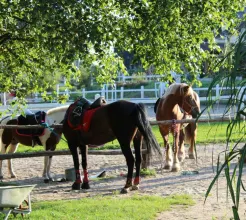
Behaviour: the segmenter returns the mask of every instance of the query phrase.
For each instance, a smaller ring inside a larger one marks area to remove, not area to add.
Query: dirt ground
[[[178,220],[189,219],[205,220],[214,219],[219,220],[232,218],[231,204],[231,200],[229,196],[227,200],[227,194],[225,178],[221,177],[216,185],[212,190],[205,204],[204,203],[205,193],[215,174],[213,171],[216,170],[216,164],[218,153],[224,150],[224,145],[197,145],[198,161],[187,159],[182,163],[182,171],[177,173],[166,171],[161,169],[161,164],[157,162],[153,162],[150,168],[155,168],[158,174],[154,177],[143,177],[139,191],[140,194],[167,196],[175,194],[190,194],[196,203],[194,206],[184,207],[175,207],[171,210],[158,214],[157,220],[166,219],[171,219]],[[90,182],[91,190],[75,192],[71,190],[72,181],[60,182],[56,182],[44,183],[42,176],[43,162],[43,157],[32,158],[14,159],[13,164],[15,172],[18,176],[16,179],[10,179],[6,167],[6,161],[4,161],[4,178],[3,182],[17,182],[23,184],[37,184],[32,192],[31,197],[32,201],[50,200],[73,199],[99,195],[111,195],[119,192],[125,183],[126,165],[123,155],[111,156],[107,156],[89,155],[89,175],[92,176],[106,169],[106,177],[98,181],[92,179]],[[72,157],[70,156],[54,156],[51,170],[55,174],[57,178],[65,177],[65,170],[73,167]],[[241,192],[240,213],[241,219],[246,219],[246,192]],[[185,171],[198,171],[198,174],[194,174]],[[244,184],[246,177],[244,174]],[[213,153],[213,163],[212,160],[212,151]],[[220,158],[223,159],[223,154]]]

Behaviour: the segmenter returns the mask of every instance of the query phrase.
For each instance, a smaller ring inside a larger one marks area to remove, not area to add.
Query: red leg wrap
[[[88,177],[88,173],[87,169],[85,169],[83,170],[84,176],[83,182],[89,182]]]
[[[140,182],[140,177],[135,177],[134,181],[134,185],[138,185]]]

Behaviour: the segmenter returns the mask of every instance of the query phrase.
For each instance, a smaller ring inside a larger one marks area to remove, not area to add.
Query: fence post
[[[5,107],[7,104],[6,93],[4,91],[3,96],[3,103]]]
[[[35,93],[35,95],[34,102],[37,103],[38,101],[38,93]]]
[[[123,73],[122,77],[122,81],[125,82],[125,75]]]
[[[83,88],[82,91],[82,97],[85,98],[85,88]]]
[[[111,87],[111,97],[112,103],[115,99],[116,101],[116,95],[114,99],[114,97],[116,89],[116,84],[113,84]]]
[[[159,94],[160,92],[159,97],[162,97],[165,91],[164,92],[165,88],[165,83],[164,82],[160,82],[160,87]]]
[[[219,99],[220,93],[220,87],[218,83],[216,86],[216,99]]]
[[[145,98],[144,97],[144,86],[141,86],[141,99]]]
[[[104,97],[105,97],[105,89],[103,85],[101,92],[101,96]]]
[[[121,87],[120,90],[121,90],[120,94],[120,98],[123,99],[124,97],[124,87]]]

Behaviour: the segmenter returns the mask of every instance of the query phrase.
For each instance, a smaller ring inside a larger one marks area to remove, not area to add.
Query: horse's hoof
[[[16,175],[11,175],[11,178],[16,178]]]
[[[182,154],[178,155],[179,162],[183,162],[185,159],[185,154]]]
[[[121,193],[122,194],[127,194],[130,190],[131,187],[127,187],[129,188],[122,188]]]
[[[139,190],[139,185],[133,185],[132,188],[132,190]]]
[[[80,190],[81,187],[81,183],[78,183],[74,182],[72,186],[72,190]]]
[[[87,182],[83,182],[81,188],[84,189],[90,189],[89,183]]]
[[[189,159],[195,159],[195,156],[193,154],[189,154]]]
[[[45,180],[44,178],[44,183],[49,183],[50,181],[50,179],[46,178]]]
[[[180,171],[180,167],[173,167],[171,171],[172,172],[176,172]]]
[[[168,170],[172,169],[171,168],[170,165],[165,165],[163,169]]]
[[[3,176],[0,176],[0,179],[3,179]]]

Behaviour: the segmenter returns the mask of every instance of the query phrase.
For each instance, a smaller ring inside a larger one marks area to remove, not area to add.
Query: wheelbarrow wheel
[[[29,204],[27,200],[24,200],[21,205],[20,205],[18,209],[21,210],[27,210],[29,208]],[[17,217],[15,216],[19,213],[13,213],[14,217]],[[24,217],[24,213],[21,213],[21,216]]]

